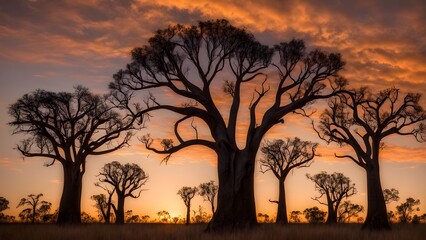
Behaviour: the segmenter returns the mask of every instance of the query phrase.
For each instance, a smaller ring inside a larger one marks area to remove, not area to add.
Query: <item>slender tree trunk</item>
[[[36,205],[34,202],[32,208],[33,206],[33,209],[31,221],[32,225],[35,221],[36,211]]]
[[[284,179],[280,179],[279,182],[279,193],[278,206],[276,222],[278,224],[287,224],[288,222],[287,214],[286,209],[286,203],[285,188]]]
[[[72,224],[81,223],[81,201],[82,183],[82,179],[83,175],[81,174],[79,165],[67,164],[63,164],[64,178],[63,190],[59,208],[58,215],[57,223],[62,224]]]
[[[326,219],[326,224],[336,224],[337,222],[337,212],[335,210],[333,202],[330,198],[331,197],[327,196],[328,212],[327,221]]]
[[[115,223],[118,224],[124,224],[124,207],[125,197],[117,192],[117,206],[116,219]]]
[[[211,200],[211,204],[212,216],[213,216],[215,212],[214,201],[214,197],[212,201]]]
[[[186,219],[186,225],[189,225],[190,223],[190,201],[187,206]]]
[[[223,231],[237,229],[247,229],[257,224],[254,193],[254,174],[255,154],[251,154],[247,151],[230,150],[224,147],[218,153],[218,171],[219,185],[217,207],[213,217],[206,230],[207,231]]]
[[[112,202],[112,198],[113,194],[109,194],[108,200],[107,203],[107,209],[105,217],[105,223],[107,224],[111,223],[111,214]]]
[[[367,179],[367,189],[368,205],[367,216],[362,228],[364,229],[375,230],[390,229],[390,227],[387,216],[387,211],[382,189],[381,185],[379,167],[378,160],[376,164],[371,164],[367,165],[366,169]]]

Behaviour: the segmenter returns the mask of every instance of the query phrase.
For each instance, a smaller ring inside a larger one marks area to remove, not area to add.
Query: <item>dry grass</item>
[[[363,239],[386,240],[396,240],[411,239],[409,240],[425,239],[426,233],[426,224],[414,225],[394,225],[392,231],[373,232],[360,230],[360,225],[356,224],[349,224],[332,226],[322,225],[313,225],[303,224],[283,226],[276,226],[272,224],[263,224],[249,231],[238,232],[233,233],[210,234],[202,232],[207,225],[192,225],[188,226],[180,225],[147,224],[130,224],[118,226],[114,225],[91,224],[74,226],[59,226],[51,224],[29,225],[31,224],[4,224],[0,226],[0,240],[19,239],[29,239],[33,240],[42,239],[80,240],[87,239],[111,240],[122,239],[159,239],[157,240],[186,239],[227,240],[226,239],[238,240],[277,239],[300,239],[305,240],[320,239],[335,240],[348,239],[359,240]]]

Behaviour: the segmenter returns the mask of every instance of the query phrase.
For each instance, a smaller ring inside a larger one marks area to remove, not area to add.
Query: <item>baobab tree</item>
[[[40,198],[44,195],[42,193],[35,195],[36,194],[31,194],[26,197],[21,199],[17,207],[25,206],[29,206],[29,208],[24,209],[19,215],[22,220],[24,220],[28,219],[33,223],[35,222],[36,218],[40,217],[44,214],[48,213],[49,212],[51,207],[51,203],[46,201],[41,201],[41,199]]]
[[[351,147],[354,154],[336,155],[337,158],[346,158],[351,160],[366,171],[367,179],[367,197],[368,207],[366,219],[362,228],[373,229],[390,229],[390,227],[387,216],[386,206],[380,179],[380,151],[384,146],[383,140],[391,135],[414,136],[418,141],[422,141],[426,139],[426,133],[424,125],[426,118],[426,113],[419,104],[420,94],[409,93],[402,97],[400,91],[395,88],[387,89],[376,94],[372,94],[367,88],[361,88],[356,90],[346,91],[346,93],[330,99],[328,108],[322,113],[319,125],[316,129],[319,137],[329,142],[335,142],[341,145],[346,145]]]
[[[9,107],[9,114],[14,120],[8,124],[15,127],[13,134],[25,134],[31,136],[17,145],[18,151],[25,157],[39,157],[52,159],[44,165],[51,166],[58,161],[62,165],[64,181],[57,222],[62,223],[80,223],[82,181],[86,168],[86,159],[92,155],[101,155],[113,152],[127,145],[132,134],[129,130],[133,128],[133,119],[129,115],[121,116],[118,111],[118,107],[108,103],[107,96],[100,96],[90,93],[88,89],[78,85],[73,93],[63,92],[53,92],[42,90],[38,90],[25,95]]]
[[[155,146],[153,138],[146,136],[142,139],[147,149],[166,155],[165,161],[174,153],[191,146],[203,146],[214,151],[217,155],[219,186],[216,211],[208,227],[207,231],[218,231],[235,228],[247,228],[257,223],[254,193],[254,174],[256,155],[265,134],[273,127],[284,122],[284,117],[295,112],[301,113],[305,106],[319,99],[325,99],[336,94],[346,85],[346,81],[337,74],[345,66],[339,53],[328,53],[318,50],[307,51],[304,42],[300,40],[279,43],[273,48],[263,45],[244,29],[235,27],[225,20],[202,21],[193,26],[174,25],[162,30],[158,30],[146,45],[131,50],[132,61],[123,69],[116,73],[110,87],[119,104],[138,117],[149,116],[158,111],[167,111],[180,116],[173,126],[174,139],[161,140],[161,148]],[[237,145],[237,129],[240,122],[248,123],[242,147]],[[154,96],[153,89],[157,91],[164,91],[174,95],[175,100],[170,103]],[[185,130],[193,119],[200,121],[207,131],[200,131],[193,125],[194,133]],[[222,90],[230,105],[228,109],[215,99]],[[147,94],[143,104],[136,104],[132,99],[139,92]],[[239,110],[245,104],[249,109],[247,114]],[[199,132],[207,132],[210,136],[203,137]],[[252,97],[250,104],[243,100]]]
[[[190,187],[184,186],[179,190],[177,194],[182,198],[187,209],[186,218],[186,224],[187,226],[190,222],[190,215],[191,201],[195,196],[198,191],[198,188],[196,187]]]
[[[140,195],[143,189],[139,189],[148,182],[148,176],[141,167],[136,164],[132,163],[133,164],[127,163],[123,165],[117,161],[113,161],[113,162],[105,164],[98,176],[99,176],[99,183],[106,183],[111,185],[117,196],[117,207],[115,204],[111,203],[115,213],[116,219],[115,223],[120,224],[124,224],[125,220],[124,209],[125,200],[127,197],[136,198],[140,197]]]
[[[208,201],[211,205],[212,215],[213,217],[215,210],[214,204],[216,195],[218,190],[218,186],[216,185],[215,184],[213,180],[212,181],[204,183],[201,183],[199,186],[198,194],[203,197],[204,201]]]
[[[285,194],[285,180],[288,174],[294,169],[304,167],[309,167],[315,156],[319,156],[315,152],[318,145],[317,143],[313,143],[309,141],[303,141],[296,137],[293,139],[288,138],[285,140],[264,141],[260,149],[263,156],[260,160],[261,172],[264,173],[268,171],[271,171],[279,181],[279,194],[278,201],[270,201],[278,204],[276,223],[288,223]]]
[[[329,174],[323,170],[321,173],[316,174],[312,176],[308,174],[306,175],[308,179],[312,180],[315,184],[315,188],[320,194],[319,196],[312,198],[322,204],[328,206],[328,215],[326,223],[330,224],[337,223],[337,215],[340,204],[343,199],[352,196],[357,192],[354,184],[352,184],[350,179],[341,173],[333,172],[335,173]],[[326,202],[320,201],[325,195]]]

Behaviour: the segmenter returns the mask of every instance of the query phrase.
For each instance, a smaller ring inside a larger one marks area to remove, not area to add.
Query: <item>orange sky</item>
[[[105,93],[112,75],[129,61],[129,51],[134,47],[143,45],[155,30],[175,23],[194,24],[199,20],[226,18],[234,25],[247,28],[262,43],[271,45],[294,38],[302,38],[310,49],[319,47],[328,51],[341,52],[347,64],[342,74],[349,79],[351,86],[367,85],[377,90],[394,86],[405,92],[412,91],[426,93],[426,3],[422,1],[284,1],[248,0],[228,1],[224,0],[206,1],[160,0],[154,1],[116,0],[15,0],[0,2],[0,79],[2,87],[0,97],[0,196],[6,197],[11,203],[5,214],[16,214],[22,209],[15,209],[20,198],[31,193],[44,193],[44,199],[58,206],[62,185],[61,168],[57,165],[47,168],[42,165],[47,160],[30,158],[23,160],[13,147],[23,136],[11,136],[12,129],[5,124],[11,120],[7,115],[7,107],[24,94],[38,88],[55,91],[72,91],[72,87],[79,84],[89,87],[93,92]],[[193,186],[217,178],[215,156],[212,152],[202,148],[193,148],[175,155],[167,165],[160,165],[161,157],[146,151],[135,138],[132,146],[108,155],[89,158],[84,181],[82,210],[91,212],[93,203],[89,196],[102,192],[94,187],[95,176],[104,164],[114,160],[137,163],[151,176],[141,197],[126,201],[126,209],[132,209],[134,213],[156,217],[155,213],[161,210],[168,210],[172,216],[184,216],[184,204],[176,193],[181,186]],[[364,171],[348,160],[333,159],[334,152],[347,151],[333,145],[327,146],[311,131],[309,122],[294,116],[289,116],[285,125],[273,129],[266,138],[295,137],[319,142],[321,157],[317,158],[310,168],[295,170],[286,181],[288,210],[301,210],[318,204],[310,198],[316,195],[313,184],[305,177],[306,173],[314,174],[323,170],[343,172],[356,183],[359,193],[350,200],[366,206],[366,194],[365,177]],[[392,137],[385,142],[387,147],[382,154],[382,180],[384,188],[398,188],[402,200],[410,196],[422,201],[421,210],[426,213],[426,190],[424,186],[426,169],[426,144],[421,144],[408,137]],[[255,182],[257,210],[275,216],[275,205],[267,201],[278,196],[277,182],[272,175],[256,172]],[[154,137],[166,137],[170,130],[164,131],[163,121],[152,121],[149,130]],[[192,206],[203,205],[208,213],[210,207],[197,196]],[[421,103],[426,107],[426,96]],[[389,207],[394,210],[395,203]]]

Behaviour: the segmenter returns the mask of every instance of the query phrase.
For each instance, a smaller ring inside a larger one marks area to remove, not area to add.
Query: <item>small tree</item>
[[[149,221],[150,217],[149,215],[144,215],[140,217],[141,223],[147,223]]]
[[[394,223],[397,222],[396,213],[393,211],[388,211],[387,214],[387,218],[390,223]]]
[[[202,183],[199,185],[199,189],[198,194],[203,197],[204,201],[206,201],[210,202],[211,206],[212,214],[212,217],[215,211],[214,203],[216,194],[217,194],[218,189],[218,185],[215,185],[213,180],[211,181],[206,183]]]
[[[190,222],[190,211],[191,201],[194,197],[197,192],[198,192],[198,188],[196,187],[187,187],[185,186],[180,189],[177,194],[182,198],[187,209],[186,218],[186,224],[187,226]]]
[[[295,210],[297,211],[291,211],[290,214],[289,222],[294,223],[299,223],[301,222],[300,215],[303,213],[300,211]]]
[[[396,202],[397,201],[400,199],[399,196],[399,191],[396,189],[393,188],[389,189],[384,189],[383,192],[385,203],[388,204],[394,201]]]
[[[419,205],[420,205],[420,199],[416,200],[410,197],[405,200],[407,201],[397,206],[396,207],[399,220],[399,222],[404,223],[410,223],[412,220],[411,214],[416,211],[420,211],[419,207],[415,207]]]
[[[9,208],[9,202],[6,198],[2,197],[0,197],[0,223],[3,222],[8,222],[10,220],[10,216],[4,214],[1,212]]]
[[[199,211],[192,210],[193,212],[192,222],[195,223],[208,223],[211,218],[211,216],[206,213],[203,209],[201,205],[199,205],[198,210]]]
[[[91,195],[91,199],[95,201],[95,206],[98,211],[98,214],[101,221],[103,219],[106,224],[110,223],[111,219],[111,214],[112,204],[113,206],[112,198],[114,191],[111,191],[107,190],[108,194],[108,199],[105,194]],[[101,185],[96,185],[99,186]]]
[[[170,219],[171,216],[170,215],[168,211],[164,210],[157,212],[158,218],[159,216],[159,221],[163,223],[168,223]]]
[[[338,211],[338,222],[341,223],[350,222],[352,217],[358,218],[358,214],[364,211],[364,207],[360,205],[351,203],[350,201],[345,201],[339,206]]]
[[[84,223],[95,223],[97,222],[96,218],[87,213],[83,211],[81,214],[81,222]]]
[[[117,206],[111,203],[115,213],[116,217],[116,224],[123,224],[125,220],[124,217],[124,208],[125,198],[129,197],[134,198],[140,197],[142,190],[138,190],[146,183],[148,179],[148,175],[137,164],[133,164],[127,163],[124,165],[116,161],[106,164],[101,170],[99,174],[99,183],[106,183],[111,185],[115,191],[117,196]],[[135,191],[139,191],[136,194]]]
[[[126,210],[125,217],[125,222],[128,223],[137,223],[141,222],[141,219],[139,215],[133,215],[133,211],[132,210],[128,210],[127,212]]]
[[[289,172],[297,168],[305,167],[309,167],[314,157],[318,155],[314,152],[318,145],[317,143],[313,143],[309,141],[303,141],[296,137],[293,139],[288,138],[285,140],[264,141],[261,147],[261,151],[264,157],[260,159],[261,171],[263,173],[271,171],[279,181],[279,196],[278,201],[270,201],[278,204],[276,223],[288,223],[285,196],[285,180]]]
[[[1,212],[9,208],[9,202],[6,198],[2,197],[0,197],[0,212]]]
[[[314,207],[305,209],[303,212],[307,221],[310,223],[314,223],[314,224],[318,223],[322,223],[325,222],[325,217],[327,214],[326,212],[321,210],[317,207],[316,206]]]
[[[258,213],[259,222],[262,223],[270,223],[271,221],[270,216],[268,214]]]
[[[351,184],[351,180],[342,173],[338,173],[328,174],[324,170],[321,173],[311,176],[308,174],[306,175],[308,179],[312,180],[315,184],[315,189],[320,192],[320,196],[312,198],[322,204],[328,206],[328,212],[327,223],[337,223],[337,215],[338,209],[343,198],[347,198],[357,193],[356,192],[355,184]],[[322,202],[320,199],[324,196],[326,197],[326,202]]]
[[[40,201],[40,197],[44,196],[41,193],[37,195],[33,194],[28,195],[26,198],[22,198],[19,203],[17,207],[24,206],[26,205],[30,207],[25,209],[19,214],[19,216],[23,221],[30,220],[32,224],[33,223],[35,222],[36,218],[41,218],[50,211],[51,207],[51,203],[46,201]]]

